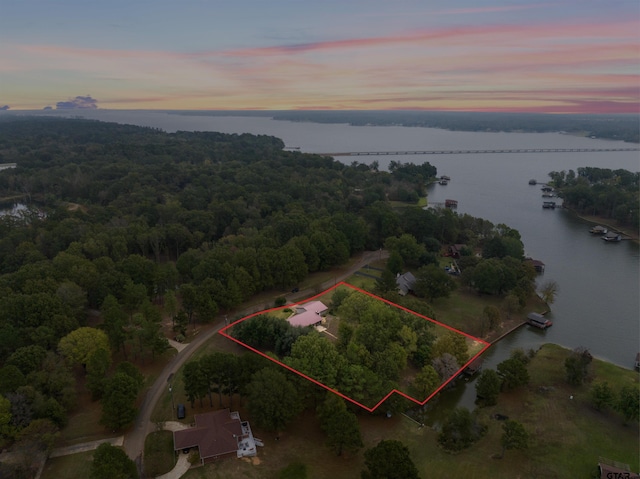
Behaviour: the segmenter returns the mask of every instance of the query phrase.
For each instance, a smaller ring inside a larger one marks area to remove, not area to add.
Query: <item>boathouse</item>
[[[533,312],[529,312],[527,316],[527,323],[532,326],[542,329],[546,329],[552,325],[551,321],[547,319],[541,314]]]
[[[482,370],[483,365],[484,361],[483,358],[478,357],[472,361],[463,371],[465,375],[471,376]]]
[[[458,204],[458,201],[456,200],[450,199],[446,199],[445,202],[445,207],[450,208],[457,208]]]
[[[543,208],[548,209],[554,209],[556,206],[556,202],[552,201],[544,201],[543,204]]]
[[[593,234],[605,234],[608,232],[607,228],[604,227],[600,225],[598,225],[593,227],[588,231]]]
[[[462,251],[466,246],[465,244],[453,244],[448,246],[448,255],[451,257],[456,258],[460,258]]]
[[[610,231],[603,235],[602,238],[603,240],[609,242],[618,242],[622,240],[622,238],[621,234],[611,231]]]
[[[525,258],[525,261],[532,265],[534,269],[537,273],[544,273],[545,268],[545,264],[542,261],[533,259],[534,258]]]

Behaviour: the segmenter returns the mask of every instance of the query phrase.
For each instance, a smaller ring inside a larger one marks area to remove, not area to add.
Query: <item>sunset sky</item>
[[[0,0],[0,107],[7,105],[11,110],[74,107],[94,107],[110,109],[376,109],[401,109],[575,113],[638,113],[640,101],[640,2],[636,0],[561,0],[544,2],[493,0],[436,1],[426,0],[121,0]]]

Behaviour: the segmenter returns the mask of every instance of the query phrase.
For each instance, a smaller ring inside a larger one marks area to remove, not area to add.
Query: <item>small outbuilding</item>
[[[416,281],[417,281],[414,275],[410,272],[407,272],[401,275],[399,273],[396,278],[396,284],[400,295],[404,296],[414,289]]]

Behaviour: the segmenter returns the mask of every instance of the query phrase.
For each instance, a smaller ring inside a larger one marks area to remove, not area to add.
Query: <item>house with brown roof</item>
[[[247,457],[256,455],[256,441],[253,436],[249,423],[241,420],[238,412],[231,412],[228,408],[204,414],[194,415],[195,426],[188,429],[173,432],[174,450],[187,452],[193,448],[197,448],[203,465],[227,457]]]

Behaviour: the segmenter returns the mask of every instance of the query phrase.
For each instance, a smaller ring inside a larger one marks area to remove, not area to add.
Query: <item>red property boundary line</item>
[[[393,394],[395,393],[421,406],[425,404],[437,394],[452,381],[467,367],[491,346],[490,343],[408,309],[343,281],[324,291],[302,301],[287,305],[272,308],[253,313],[238,320],[223,328],[219,332],[222,336],[267,359],[313,383],[364,409],[369,412],[373,412]],[[326,294],[341,286],[345,286],[351,289],[367,295],[375,299],[436,324],[451,331],[462,335],[474,341],[484,344],[484,347],[461,367],[458,372],[445,381],[432,393],[422,401],[416,399],[397,389],[393,389],[371,408],[318,381],[272,357],[234,338],[226,332],[229,328],[252,317],[306,303]]]

